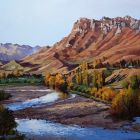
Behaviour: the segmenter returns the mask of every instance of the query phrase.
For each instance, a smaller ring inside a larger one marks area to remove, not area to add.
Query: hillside
[[[40,46],[32,47],[28,45],[21,45],[8,43],[4,44],[1,43],[0,46],[0,60],[3,61],[19,60],[25,57],[26,56],[30,55],[36,52],[40,49]]]
[[[12,71],[17,69],[18,70],[23,70],[24,68],[19,64],[15,61],[13,61],[15,60],[11,61],[8,63],[2,66],[1,68],[6,71]]]
[[[123,59],[127,60],[131,60],[140,59],[140,20],[135,19],[129,16],[124,16],[126,17],[120,17],[112,18],[104,17],[100,20],[96,20],[92,19],[82,18],[75,22],[71,32],[68,36],[64,38],[60,41],[55,44],[50,48],[45,48],[45,49],[25,58],[24,58],[22,63],[26,63],[37,64],[39,65],[39,68],[37,72],[40,72],[48,70],[53,71],[59,70],[60,71],[65,71],[69,70],[75,66],[75,65],[72,64],[78,63],[84,60],[90,61],[94,59],[100,59],[104,62],[114,63],[119,61]]]

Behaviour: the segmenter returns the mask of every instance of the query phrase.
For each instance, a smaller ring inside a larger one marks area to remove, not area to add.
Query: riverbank
[[[111,115],[110,117],[110,111],[109,113],[110,106],[106,104],[95,101],[94,101],[91,99],[85,98],[78,96],[74,97],[76,98],[71,99],[67,99],[60,102],[58,102],[51,104],[47,104],[40,107],[34,108],[28,108],[23,110],[17,111],[14,112],[15,117],[18,118],[22,119],[26,118],[33,119],[44,119],[55,122],[63,124],[72,125],[79,125],[83,127],[88,126],[93,126],[101,127],[109,129],[118,129],[123,128],[121,127],[129,122],[127,121],[122,121],[114,119]]]
[[[91,99],[86,98],[78,96],[75,96],[77,97],[71,99],[67,99],[57,102],[51,104],[47,104],[36,108],[29,108],[19,111],[15,111],[14,113],[15,117],[22,119],[24,118],[37,119],[46,119],[54,122],[58,122],[64,124],[72,124],[84,126],[89,125],[94,125],[106,127],[111,127],[113,126],[109,124],[112,122],[109,116],[109,111],[108,113],[109,107],[109,106],[105,104],[94,101]]]
[[[39,119],[46,120],[63,124],[72,125],[78,125],[83,127],[88,126],[93,126],[102,127],[108,129],[122,129],[135,131],[139,131],[140,129],[140,124],[136,124],[132,127],[128,129],[124,126],[132,126],[132,121],[130,121],[118,120],[111,116],[110,115],[110,105],[106,103],[96,101],[92,99],[79,96],[79,95],[76,96],[71,98],[71,97],[67,98],[65,97],[66,95],[61,94],[62,98],[53,102],[46,103],[42,104],[38,104],[40,105],[36,107],[30,107],[23,109],[15,111],[14,110],[14,114],[15,118],[22,119],[27,119],[25,118],[34,119]],[[33,99],[41,97],[49,93],[49,92],[46,87],[40,86],[35,87],[29,86],[26,86],[22,87],[6,87],[5,90],[10,92],[13,96],[13,97],[3,103],[7,104],[15,102],[22,102],[31,99]]]
[[[23,102],[27,100],[31,100],[32,99],[41,97],[45,95],[46,95],[46,90],[48,94],[49,92],[45,86],[31,86],[27,85],[21,86],[17,85],[19,86],[8,85],[10,86],[0,86],[0,90],[4,90],[5,92],[10,93],[12,97],[8,100],[6,100],[0,103],[5,104],[7,104],[19,102]]]

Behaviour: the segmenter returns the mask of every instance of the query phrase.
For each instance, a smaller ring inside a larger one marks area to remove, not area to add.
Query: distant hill
[[[18,69],[19,70],[23,70],[24,68],[18,63],[14,60],[12,61],[11,61],[8,63],[2,66],[1,68],[6,71],[12,71]]]
[[[104,17],[100,20],[82,18],[75,22],[71,32],[68,36],[64,38],[60,41],[55,44],[50,48],[46,48],[42,50],[44,51],[39,51],[36,53],[23,59],[23,63],[27,63],[39,64],[39,69],[34,71],[36,72],[40,72],[48,70],[52,71],[61,70],[66,71],[70,69],[71,69],[73,64],[78,63],[84,60],[103,59],[101,60],[105,62],[113,63],[117,62],[123,59],[127,60],[131,60],[140,59],[140,20],[135,19],[129,16],[124,16],[126,17],[118,17],[114,18]]]
[[[41,47],[40,46],[32,47],[28,45],[21,45],[8,43],[4,44],[0,43],[0,61],[8,61],[15,60],[19,60],[38,51]]]

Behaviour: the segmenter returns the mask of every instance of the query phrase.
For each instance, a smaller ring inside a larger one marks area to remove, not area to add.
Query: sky
[[[77,21],[81,17],[85,17],[93,19],[100,19],[104,16],[111,17],[124,16],[129,15],[135,18],[140,19],[140,0],[0,0],[0,43],[11,43],[24,44],[34,46],[39,45],[43,46],[48,45],[52,45],[60,40],[69,34],[75,21]]]

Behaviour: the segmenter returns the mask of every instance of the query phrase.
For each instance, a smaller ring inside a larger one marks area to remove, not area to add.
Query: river
[[[33,139],[36,140],[86,140],[84,139],[89,140],[140,140],[140,133],[136,132],[125,131],[121,130],[108,130],[103,128],[93,127],[83,127],[85,128],[75,125],[67,125],[51,122],[46,120],[28,119],[16,119],[16,121],[18,125],[17,129],[21,134],[25,134],[27,138]],[[15,111],[28,108],[29,107],[37,107],[47,103],[50,104],[56,102],[60,102],[60,101],[65,99],[66,98],[73,98],[76,96],[74,95],[68,95],[70,96],[63,95],[55,91],[52,91],[41,97],[28,100],[22,102],[12,103],[5,106],[11,110]],[[42,90],[39,91],[38,89],[38,92],[46,92]],[[46,91],[47,92],[49,89],[46,90]],[[26,91],[25,89],[24,93]]]

